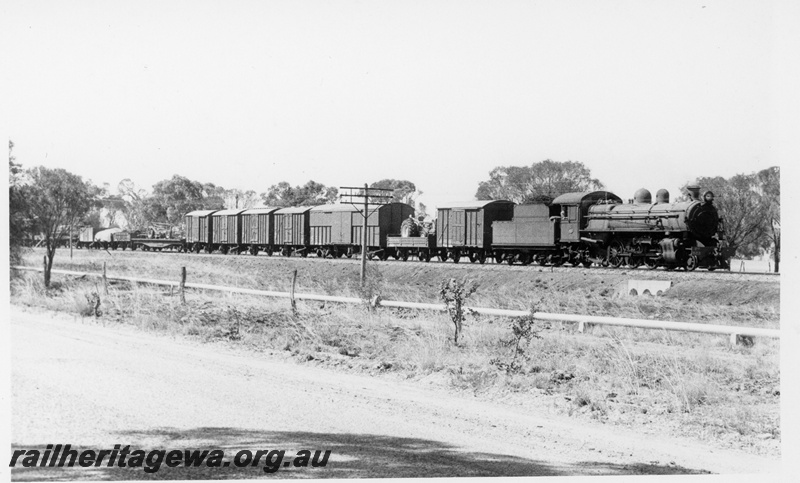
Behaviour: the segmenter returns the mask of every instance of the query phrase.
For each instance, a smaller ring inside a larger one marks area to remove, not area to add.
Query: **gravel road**
[[[71,444],[73,448],[111,449],[118,444],[147,449],[224,448],[227,458],[239,450],[285,449],[290,456],[300,449],[333,450],[326,468],[283,468],[272,476],[319,478],[659,474],[694,473],[755,473],[779,471],[779,461],[732,451],[711,450],[687,440],[648,437],[603,425],[592,425],[546,414],[533,414],[447,392],[389,379],[347,374],[277,360],[233,348],[147,334],[131,328],[97,324],[47,312],[30,312],[11,306],[12,375],[12,449],[33,448],[42,450],[48,444]],[[262,467],[237,468],[232,465],[226,468],[165,468],[156,473],[144,473],[141,468],[13,468],[12,480],[93,479],[171,479],[264,478]]]

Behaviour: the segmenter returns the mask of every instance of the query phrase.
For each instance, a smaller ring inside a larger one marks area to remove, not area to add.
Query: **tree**
[[[771,246],[775,273],[779,272],[780,256],[781,224],[780,226],[780,169],[777,165],[761,171],[757,173],[758,186],[763,202],[766,206],[765,222],[767,226],[767,237]],[[769,250],[770,246],[765,247]]]
[[[418,191],[414,183],[408,180],[384,179],[373,183],[368,187],[373,188],[390,189],[394,198],[394,201],[408,204],[416,208],[416,198],[423,193]]]
[[[16,158],[13,155],[14,143],[9,140],[9,239],[10,265],[17,265],[21,261],[22,251],[26,234],[30,232],[30,220],[27,215],[27,204],[26,199],[23,193],[23,177],[24,173],[21,165],[15,162]]]
[[[152,220],[148,219],[148,195],[145,189],[139,188],[132,180],[125,178],[118,184],[117,189],[120,197],[124,203],[122,210],[127,223],[128,229],[134,231],[139,230],[143,230],[149,226]]]
[[[528,166],[500,166],[493,169],[489,174],[489,180],[481,182],[476,193],[476,198],[482,200],[503,199],[512,201],[516,203],[550,202],[555,198],[563,193],[595,190],[603,188],[603,184],[597,179],[591,177],[591,171],[580,162],[567,161],[563,162],[556,162],[548,159]]]
[[[284,181],[270,187],[267,192],[260,194],[263,201],[266,206],[282,207],[297,206],[311,206],[334,203],[338,195],[338,189],[334,187],[328,187],[323,184],[310,180],[305,185],[292,187],[289,183]]]
[[[259,205],[262,201],[258,194],[254,190],[243,191],[239,189],[228,189],[224,191],[223,197],[223,201],[225,209],[248,209]]]
[[[218,197],[217,188],[212,184],[203,184],[175,174],[171,179],[160,181],[153,186],[153,194],[145,203],[145,215],[152,222],[165,222],[175,226],[180,225],[185,214],[194,210],[207,209],[223,209],[222,199]]]
[[[78,176],[63,169],[54,169],[39,167],[27,171],[29,182],[24,188],[23,193],[27,200],[27,212],[35,229],[41,232],[46,250],[46,258],[44,279],[46,288],[50,286],[51,270],[59,239],[68,233],[71,227],[77,223],[88,213],[99,190]]]

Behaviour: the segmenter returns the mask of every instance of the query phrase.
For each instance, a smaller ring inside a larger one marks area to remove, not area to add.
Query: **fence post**
[[[47,255],[43,256],[43,273],[45,285],[46,288],[48,284],[47,271]]]
[[[106,267],[106,263],[104,260],[103,265],[103,279],[104,289],[106,296],[108,293],[108,285]]]
[[[297,268],[293,272],[292,282],[290,294],[290,300],[291,308],[293,315],[296,315],[295,289],[297,276]]]
[[[185,304],[186,303],[185,296],[185,292],[186,272],[186,268],[184,265],[181,269],[180,292],[180,296],[181,304]]]

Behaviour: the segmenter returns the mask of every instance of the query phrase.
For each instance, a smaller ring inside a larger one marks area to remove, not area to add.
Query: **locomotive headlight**
[[[703,196],[703,199],[705,202],[712,203],[714,199],[714,196],[713,192],[710,191],[706,191]]]

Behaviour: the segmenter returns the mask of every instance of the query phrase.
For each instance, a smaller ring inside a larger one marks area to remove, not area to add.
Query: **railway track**
[[[628,273],[632,276],[648,278],[657,277],[661,278],[665,275],[675,278],[686,279],[698,278],[723,280],[728,279],[762,280],[779,280],[778,273],[766,272],[744,272],[721,270],[709,271],[700,269],[689,272],[681,269],[675,270],[667,270],[663,268],[649,269],[644,267],[634,268],[626,267],[614,268],[594,266],[588,267],[524,265],[508,265],[504,263],[499,264],[488,258],[485,264],[471,263],[465,259],[458,264],[451,261],[443,262],[434,259],[429,262],[424,262],[410,258],[406,261],[390,259],[386,261],[374,259],[368,262],[380,265],[390,264],[401,264],[419,268],[424,267],[444,267],[466,271],[478,270],[499,271],[509,271],[540,273],[590,273],[594,275]],[[291,260],[303,263],[324,263],[337,264],[358,263],[358,258],[320,258],[313,255],[307,258],[298,256],[284,257],[276,254],[269,256],[262,253],[256,256],[244,253],[239,255],[215,253],[181,253],[174,251],[148,252],[144,253],[138,251],[118,251],[102,250],[110,254],[127,253],[136,256],[157,256],[161,254],[188,257],[195,259],[199,257],[222,258],[229,258],[236,257],[253,259],[255,263],[262,263],[269,260]]]

